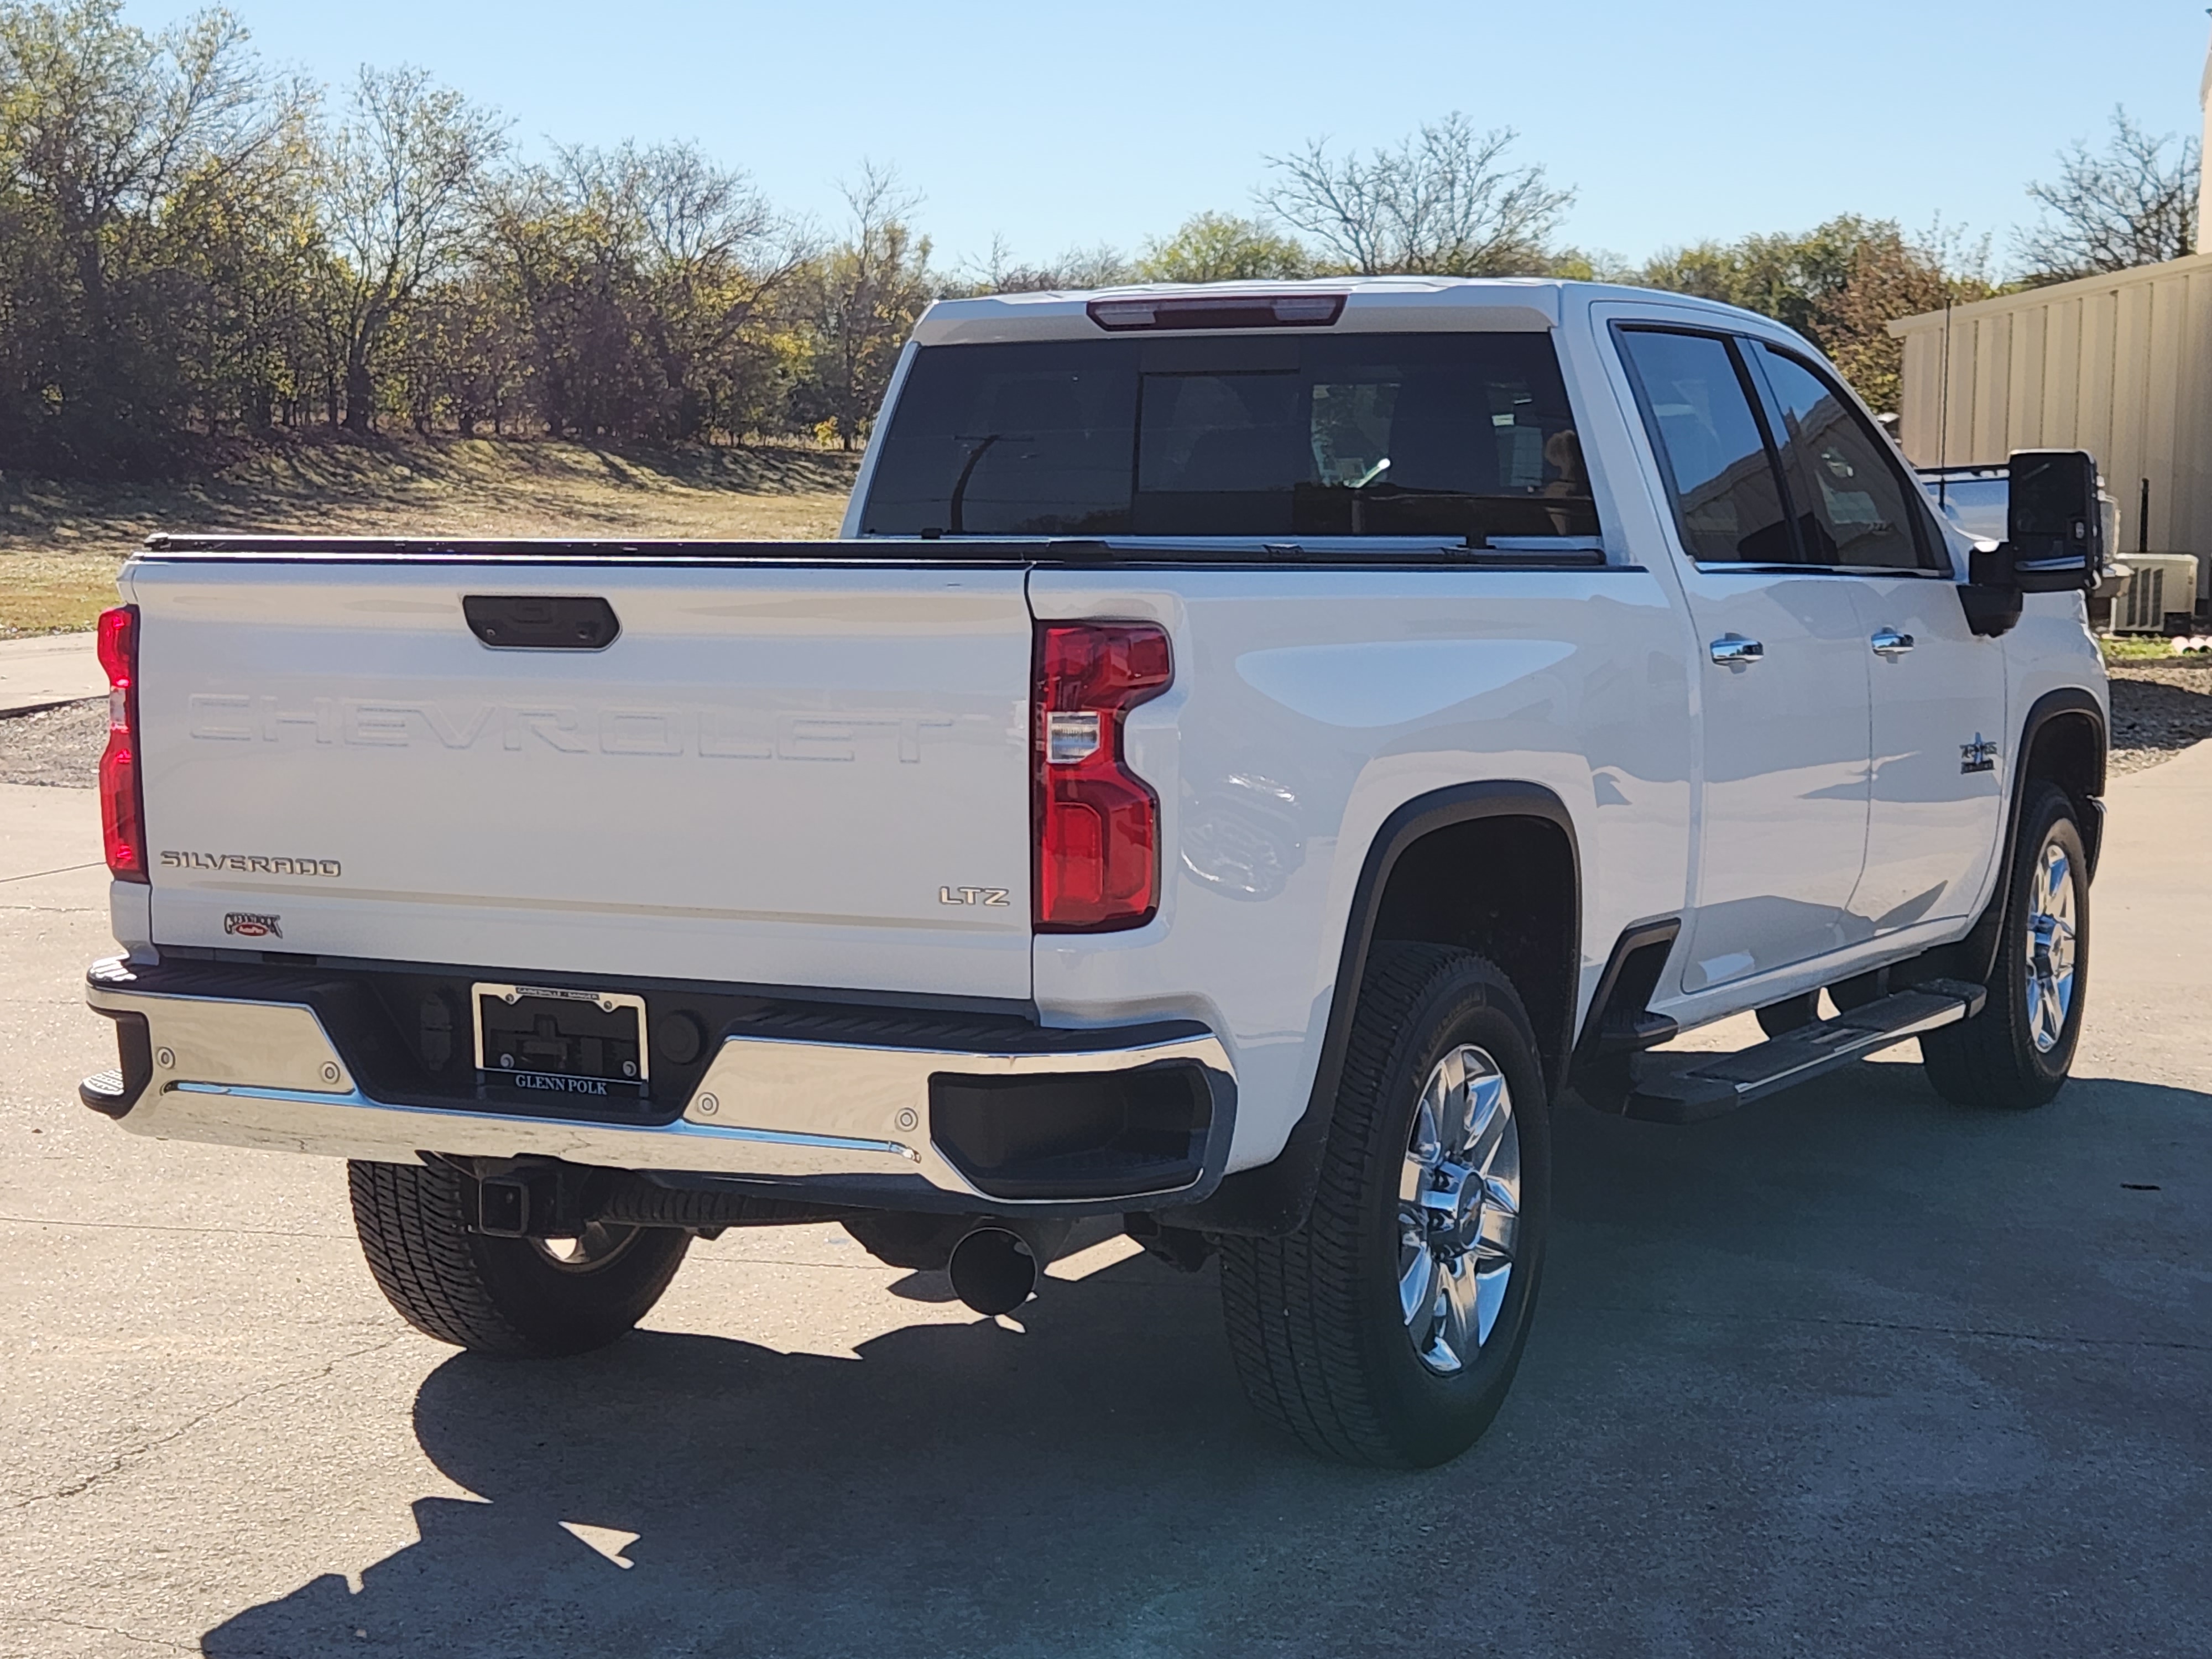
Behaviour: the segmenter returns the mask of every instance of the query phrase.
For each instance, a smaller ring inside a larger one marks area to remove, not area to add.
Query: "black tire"
[[[563,1261],[535,1241],[477,1234],[465,1225],[472,1182],[446,1164],[406,1165],[356,1161],[349,1164],[349,1185],[356,1228],[370,1270],[387,1299],[410,1324],[434,1338],[480,1352],[515,1358],[567,1356],[606,1346],[632,1328],[659,1300],[686,1254],[692,1235],[678,1229],[597,1227],[588,1230],[574,1261]]]
[[[1813,1023],[1819,1018],[1818,1001],[1819,991],[1807,993],[1757,1009],[1756,1017],[1762,1031],[1770,1038],[1781,1036]]]
[[[2046,784],[2031,786],[2023,804],[2008,878],[1996,960],[1984,1010],[1973,1018],[1923,1036],[1919,1039],[1926,1074],[1939,1093],[1955,1104],[2020,1109],[2046,1104],[2066,1082],[2079,1038],[2088,990],[2089,892],[2085,848],[2071,800],[2061,789]],[[2055,1032],[2047,1048],[2039,1042],[2029,994],[2037,987],[2032,934],[2038,889],[2046,882],[2044,860],[2052,848],[2066,860],[2065,883],[2071,893],[2074,950],[2070,994]]]
[[[1221,1247],[1224,1314],[1237,1371],[1257,1413],[1319,1454],[1383,1467],[1430,1467],[1455,1456],[1478,1439],[1501,1407],[1522,1356],[1538,1289],[1548,1226],[1551,1164],[1547,1100],[1534,1033],[1521,999],[1504,973],[1480,956],[1444,947],[1392,942],[1375,949],[1353,1023],[1315,1202],[1303,1229],[1281,1238],[1224,1237]],[[1465,1047],[1484,1051],[1509,1090],[1510,1122],[1518,1133],[1519,1215],[1503,1298],[1471,1361],[1445,1375],[1423,1357],[1401,1299],[1401,1271],[1417,1252],[1401,1226],[1401,1189],[1423,1090],[1443,1060]]]

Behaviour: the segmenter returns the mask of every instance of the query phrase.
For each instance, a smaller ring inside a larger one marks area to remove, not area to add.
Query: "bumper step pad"
[[[79,1086],[79,1098],[83,1104],[105,1115],[118,1116],[129,1109],[130,1095],[122,1072],[117,1068],[109,1068],[84,1078]]]
[[[1625,1115],[1645,1121],[1683,1124],[1717,1116],[1929,1031],[1973,1017],[1986,1001],[1985,988],[1960,981],[1931,981],[1740,1051],[1724,1054],[1648,1053],[1636,1056]]]

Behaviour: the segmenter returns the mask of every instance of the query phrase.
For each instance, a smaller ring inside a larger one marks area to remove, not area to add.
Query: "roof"
[[[1750,319],[1766,331],[1776,325],[1732,307],[1678,294],[1617,285],[1534,277],[1489,278],[1402,276],[1349,276],[1305,280],[1137,284],[1086,290],[1047,290],[936,301],[919,319],[913,338],[924,345],[1034,339],[1100,338],[1104,332],[1087,314],[1091,302],[1205,295],[1268,297],[1316,293],[1347,296],[1333,332],[1407,331],[1540,332],[1556,327],[1568,307],[1599,299],[1654,302],[1705,311],[1738,325]],[[1300,332],[1304,329],[1283,329],[1259,332]]]

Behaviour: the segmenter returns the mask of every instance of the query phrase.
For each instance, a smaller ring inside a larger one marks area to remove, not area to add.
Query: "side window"
[[[1631,327],[1619,331],[1650,437],[1662,461],[1684,547],[1698,562],[1792,563],[1799,556],[1785,514],[1776,462],[1754,410],[1750,390],[1729,343],[1716,336]]]
[[[1912,569],[1932,568],[1923,519],[1885,440],[1868,428],[1846,396],[1809,365],[1762,345],[1753,345],[1785,425],[1783,448],[1786,471],[1800,517],[1799,528],[1808,561],[1822,565]]]

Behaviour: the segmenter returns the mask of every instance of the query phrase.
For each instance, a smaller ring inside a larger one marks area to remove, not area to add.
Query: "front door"
[[[2006,686],[2002,643],[1969,632],[1952,581],[1873,577],[1862,580],[1862,618],[1870,646],[1873,735],[1872,794],[1865,868],[1850,908],[1876,933],[1968,914],[2000,845],[2012,756],[2006,754]]]
[[[1762,345],[1752,349],[1782,430],[1784,474],[1796,499],[1801,538],[1823,563],[1850,571],[1871,681],[1871,794],[1865,867],[1850,902],[1850,927],[1863,937],[1966,915],[1998,848],[2005,804],[2005,674],[2002,646],[1967,629],[1941,532],[1917,483],[1906,476],[1893,449],[1818,365]]]
[[[1851,577],[1804,567],[1774,450],[1741,348],[1720,335],[1624,326],[1620,336],[1674,506],[1684,586],[1698,641],[1702,752],[1699,855],[1682,990],[1690,994],[1808,960],[1850,941],[1847,909],[1863,865],[1869,810],[1869,656]]]

